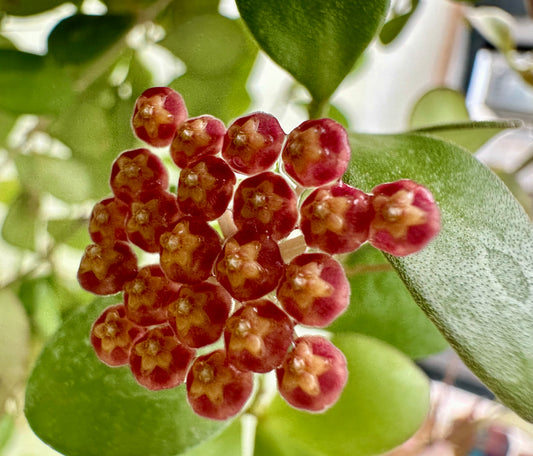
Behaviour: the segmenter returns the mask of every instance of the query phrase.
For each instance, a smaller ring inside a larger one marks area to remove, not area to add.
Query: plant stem
[[[308,107],[308,113],[310,119],[316,119],[326,117],[329,109],[329,99],[319,100],[313,99],[310,103]]]

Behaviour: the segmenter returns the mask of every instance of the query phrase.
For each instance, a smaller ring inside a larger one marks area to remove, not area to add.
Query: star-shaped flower
[[[121,318],[117,310],[113,310],[108,312],[105,318],[105,321],[99,324],[95,325],[93,332],[94,332],[95,336],[101,339],[101,346],[104,351],[110,352],[117,347],[123,348],[127,346],[132,342],[128,332],[131,326],[127,320]]]
[[[183,169],[180,181],[180,186],[178,192],[178,197],[181,202],[189,198],[193,200],[196,205],[203,208],[207,203],[207,193],[215,188],[217,181],[216,177],[209,173],[207,166],[204,162],[200,162],[193,169]]]
[[[273,324],[269,319],[259,316],[256,310],[253,306],[249,305],[244,308],[240,315],[229,319],[227,323],[227,329],[230,335],[228,349],[234,352],[240,352],[245,349],[255,357],[261,357],[265,348],[264,343],[264,339],[273,329]]]
[[[266,143],[264,135],[258,132],[259,122],[256,118],[252,117],[246,121],[243,125],[232,125],[228,131],[228,136],[236,147],[249,149],[248,154],[252,151],[262,148]]]
[[[120,156],[117,160],[117,165],[119,170],[115,177],[115,181],[119,186],[132,185],[142,183],[142,181],[153,177],[153,171],[147,167],[148,156],[144,153],[140,153],[132,159],[124,155]]]
[[[131,216],[128,220],[126,225],[128,233],[139,232],[144,239],[153,239],[155,236],[155,227],[160,224],[159,207],[159,202],[157,199],[153,199],[145,203],[137,202],[133,202],[131,206]]]
[[[427,217],[426,212],[413,204],[414,198],[413,192],[402,189],[390,196],[378,195],[373,199],[373,204],[376,214],[373,224],[374,230],[386,230],[396,239],[405,237],[410,227],[426,223]]]
[[[150,375],[156,367],[160,367],[161,369],[168,370],[172,360],[172,352],[178,345],[178,341],[173,337],[164,336],[160,330],[155,329],[146,339],[136,344],[134,348],[135,354],[141,357],[141,374],[144,376]]]
[[[226,366],[220,362],[216,352],[212,357],[200,362],[193,364],[192,368],[193,374],[193,380],[189,390],[189,394],[194,400],[204,395],[206,396],[213,405],[221,405],[224,401],[224,387],[234,380],[234,374],[230,367]]]
[[[340,196],[336,197],[326,190],[319,190],[313,202],[302,209],[302,213],[311,223],[311,232],[316,235],[321,235],[328,231],[339,233],[344,229],[345,219],[345,215],[350,207],[350,203],[348,199]]]
[[[211,141],[211,137],[206,130],[208,123],[205,119],[199,118],[184,123],[179,129],[177,134],[179,138],[183,143],[194,143],[195,149],[193,149],[185,148],[185,152],[188,155],[198,148],[207,146]]]
[[[321,140],[322,128],[315,126],[302,131],[295,130],[291,133],[288,148],[288,153],[290,157],[291,163],[295,171],[298,175],[305,174],[310,164],[318,163],[328,151],[322,147]]]
[[[175,227],[172,232],[168,232],[163,234],[160,239],[160,243],[165,251],[161,261],[170,264],[177,264],[184,269],[190,266],[193,263],[195,250],[202,245],[202,237],[190,233],[189,226],[189,221],[185,220],[178,223]]]
[[[320,277],[322,269],[316,262],[311,262],[302,266],[292,264],[287,267],[286,273],[286,277],[281,286],[279,292],[280,296],[288,297],[292,298],[300,309],[305,310],[309,308],[313,303],[315,299],[331,296],[334,290],[332,285]]]
[[[282,382],[282,388],[288,391],[291,391],[299,387],[306,393],[312,396],[317,396],[320,392],[320,386],[318,377],[328,371],[331,368],[329,360],[313,353],[312,348],[307,342],[299,342],[294,349],[289,358]]]
[[[275,212],[280,210],[283,206],[284,199],[275,193],[272,182],[268,181],[264,181],[255,188],[244,188],[242,191],[242,195],[244,204],[240,215],[246,219],[256,219],[263,224],[267,224],[271,222]]]
[[[192,327],[202,328],[210,326],[211,321],[208,315],[204,310],[207,303],[212,298],[210,293],[197,293],[185,287],[180,292],[178,300],[173,303],[171,311],[176,319],[176,324],[177,332],[183,337],[187,337]]]
[[[133,119],[133,124],[134,128],[144,127],[147,133],[150,138],[155,138],[158,136],[159,126],[163,124],[172,124],[174,117],[164,106],[166,97],[159,95],[155,95],[151,97],[140,97],[137,103],[138,109]]]
[[[261,249],[261,245],[259,241],[253,241],[241,246],[235,239],[231,239],[226,242],[224,249],[224,257],[223,261],[219,262],[217,267],[220,272],[227,276],[231,286],[234,290],[242,287],[247,280],[254,280],[260,278],[263,273],[264,269],[257,261],[258,256]]]
[[[88,272],[92,272],[99,281],[101,281],[105,279],[108,273],[110,266],[119,263],[123,256],[113,248],[106,249],[99,245],[94,244],[89,246],[86,250],[84,257],[81,262],[79,272],[81,274]]]

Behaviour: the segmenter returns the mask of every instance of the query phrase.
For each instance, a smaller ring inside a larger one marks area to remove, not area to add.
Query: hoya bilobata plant
[[[383,453],[407,440],[421,425],[429,409],[429,380],[412,361],[452,346],[502,403],[526,420],[533,421],[532,349],[533,237],[530,220],[501,181],[465,149],[513,123],[470,123],[436,126],[389,135],[356,133],[330,104],[334,92],[381,29],[390,8],[389,1],[237,0],[239,21],[219,15],[217,1],[119,2],[107,0],[108,13],[98,16],[79,13],[60,22],[49,36],[47,57],[38,61],[1,48],[0,57],[23,59],[10,72],[33,69],[35,82],[48,81],[38,108],[47,114],[37,126],[71,147],[96,190],[73,201],[75,210],[88,212],[77,221],[86,238],[78,257],[77,286],[88,303],[58,327],[35,363],[26,388],[25,415],[39,438],[66,456],[252,454],[256,456],[290,454],[369,456]],[[296,126],[288,127],[279,115],[249,109],[245,83],[259,47],[307,90],[307,113]],[[186,72],[162,87],[141,76],[140,60],[123,35],[140,24],[148,41],[151,33],[146,20],[167,31],[160,44],[185,62]],[[25,211],[44,181],[56,198],[69,198],[84,181],[78,178],[65,190],[54,171],[45,179],[32,171],[59,159],[23,152],[16,162],[20,174],[27,176],[17,208]],[[2,229],[3,236],[22,244],[22,237],[10,214]],[[0,109],[23,106],[11,102],[12,91],[0,95]],[[115,31],[113,46],[98,48],[108,29]],[[37,12],[8,4],[8,15]],[[62,241],[61,221],[57,221],[54,240]],[[63,173],[76,176],[74,166]]]
[[[168,192],[168,174],[160,158],[145,148],[121,153],[112,166],[110,184],[114,196],[96,204],[98,243],[89,245],[80,262],[79,283],[91,293],[111,295],[123,290],[123,302],[104,309],[91,328],[91,342],[99,359],[110,366],[128,365],[139,384],[150,390],[170,389],[186,384],[188,401],[195,413],[212,420],[225,420],[241,412],[253,394],[253,375],[276,371],[280,394],[291,406],[311,412],[324,412],[338,400],[349,376],[345,355],[323,336],[297,337],[297,325],[324,329],[349,306],[350,287],[342,266],[333,255],[352,252],[368,241],[377,248],[399,256],[416,253],[426,246],[440,231],[440,214],[437,203],[427,188],[408,179],[381,184],[370,195],[341,181],[350,159],[349,137],[343,126],[328,117],[304,122],[286,136],[274,116],[260,112],[237,119],[229,126],[220,143],[221,132],[208,129],[210,123],[187,118],[187,109],[180,94],[167,87],[150,87],[137,98],[131,123],[135,134],[151,146],[182,145],[174,149],[209,150],[209,157],[183,162],[176,195]],[[159,263],[140,268],[128,242],[149,253],[159,253]],[[307,187],[315,190],[302,203],[297,200]],[[285,247],[300,242],[300,256]],[[118,207],[125,207],[125,217],[114,216]],[[236,172],[244,176],[236,189]],[[198,357],[195,350],[205,347],[204,354]],[[197,124],[194,134],[183,133]],[[169,124],[174,129],[174,139],[168,132]]]

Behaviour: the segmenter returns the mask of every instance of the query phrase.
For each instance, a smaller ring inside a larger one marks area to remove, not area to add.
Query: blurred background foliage
[[[132,134],[129,121],[136,97],[150,85],[168,85],[183,94],[191,117],[209,112],[227,123],[246,112],[253,101],[249,91],[249,79],[257,67],[258,48],[240,19],[221,14],[218,0],[78,0],[66,4],[61,0],[0,0],[0,447],[0,451],[9,440],[22,409],[23,393],[29,369],[46,341],[73,311],[89,303],[94,298],[77,285],[76,272],[80,256],[89,241],[86,225],[93,204],[109,195],[108,179],[111,163],[121,151],[142,145]],[[444,349],[448,344],[420,310],[381,253],[367,247],[349,257],[347,268],[377,268],[377,273],[352,277],[352,286],[365,291],[365,302],[336,321],[333,332],[355,331],[384,340],[415,360]],[[444,122],[469,121],[463,95],[448,89],[438,89],[425,95],[413,109],[409,128],[422,129]],[[41,19],[51,26],[39,53],[22,50],[6,31],[17,21]],[[420,1],[412,0],[408,9],[392,10],[378,38],[384,46],[393,42],[411,19]],[[473,152],[502,128],[486,129],[451,133],[451,139]],[[500,21],[479,20],[480,26],[510,57],[513,44],[506,37]],[[295,83],[279,98],[303,111],[302,87]],[[348,119],[333,105],[329,115],[350,128]],[[530,207],[530,197],[514,187],[526,207]],[[396,299],[383,306],[384,294]],[[365,64],[363,55],[352,71]],[[445,130],[438,133],[447,139]]]

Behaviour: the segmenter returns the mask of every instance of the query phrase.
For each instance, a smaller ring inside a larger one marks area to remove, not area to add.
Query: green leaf
[[[434,125],[453,123],[470,120],[469,114],[466,107],[465,98],[463,94],[455,90],[444,87],[438,87],[427,92],[417,101],[411,112],[409,123],[409,127],[413,129]]]
[[[9,289],[4,289],[0,291],[0,345],[2,348],[0,351],[0,410],[2,410],[6,399],[10,397],[15,397],[19,394],[19,389],[26,375],[27,365],[29,354],[30,334],[28,318],[21,303],[13,293]]]
[[[102,3],[105,3],[107,7],[109,12],[118,13],[130,13],[132,14],[137,13],[141,10],[148,7],[158,0],[106,0]]]
[[[387,45],[394,41],[404,28],[418,6],[420,0],[411,0],[411,5],[409,11],[403,14],[396,14],[389,20],[383,26],[379,35],[379,38],[382,44]]]
[[[111,126],[105,109],[90,102],[81,102],[75,104],[61,114],[50,126],[49,130],[50,134],[60,140],[71,149],[74,157],[82,160],[93,161],[98,166],[99,161],[108,154],[109,143],[111,140]]]
[[[44,57],[9,49],[0,49],[0,90],[0,108],[15,113],[28,113],[37,114],[56,113],[67,107],[71,103],[73,96],[72,81],[68,78],[63,70]]]
[[[0,451],[4,449],[9,442],[14,433],[15,429],[15,418],[11,415],[5,414],[4,416],[0,415]]]
[[[4,12],[11,15],[20,16],[26,16],[41,13],[56,7],[64,3],[64,0],[33,0],[29,1],[19,0],[0,0],[0,11]]]
[[[88,339],[92,323],[111,300],[99,300],[88,307],[74,314],[60,329],[43,350],[32,372],[26,389],[25,414],[32,429],[45,442],[60,452],[70,456],[99,456],[107,454],[117,456],[155,456],[176,455],[213,437],[230,423],[213,421],[201,418],[194,414],[187,403],[184,386],[157,392],[149,391],[137,384],[128,368],[111,368],[101,363],[96,357]]]
[[[533,219],[533,195],[527,192],[522,185],[518,182],[517,177],[515,173],[508,173],[502,170],[493,168],[493,170],[509,189],[522,206],[531,219]]]
[[[311,448],[307,447],[299,442],[292,439],[287,434],[272,434],[268,428],[268,426],[261,425],[256,428],[256,434],[254,452],[254,456],[325,456],[323,453]]]
[[[18,295],[26,310],[31,320],[33,330],[46,341],[58,328],[62,321],[60,310],[59,308],[60,304],[58,297],[54,289],[53,284],[49,277],[42,277],[40,278],[25,280],[21,283],[18,291]]]
[[[246,84],[257,54],[257,47],[247,35],[240,21],[232,20],[211,14],[196,17],[177,28],[176,32],[170,34],[164,44],[187,63],[187,73],[168,84],[181,93],[186,101],[190,116],[198,116],[207,112],[227,123],[239,116],[248,108],[251,100],[246,88]],[[191,33],[181,35],[181,29],[185,27]],[[222,36],[229,31],[231,40]],[[194,39],[186,40],[188,34]],[[192,29],[190,24],[196,25]]]
[[[72,64],[79,65],[95,58],[104,52],[123,36],[133,24],[133,17],[128,15],[105,15],[101,16],[77,14],[60,21],[51,32],[48,38],[48,46],[49,54],[60,64]]]
[[[241,420],[234,420],[231,425],[220,434],[214,438],[186,452],[181,456],[210,456],[233,455],[242,455],[241,439],[242,427]]]
[[[92,193],[92,185],[89,173],[83,164],[75,160],[71,159],[67,160],[49,156],[32,154],[34,155],[19,155],[15,160],[18,172],[21,180],[26,187],[37,193],[45,191],[62,200],[68,202],[80,202],[84,201],[90,197]]]
[[[347,118],[343,112],[337,107],[335,105],[331,104],[329,107],[329,111],[327,117],[331,118],[339,123],[348,130],[349,124],[349,122]]]
[[[241,15],[258,43],[269,56],[309,90],[315,102],[320,103],[327,101],[354,65],[356,61],[371,41],[385,17],[389,4],[389,0],[349,0],[341,2],[334,0],[236,0]]]
[[[426,186],[433,192],[442,214],[442,232],[422,252],[402,258],[387,257],[396,269],[416,301],[441,331],[466,364],[496,395],[502,402],[526,420],[533,421],[533,295],[533,228],[526,214],[506,187],[494,174],[465,151],[451,144],[420,135],[405,135],[377,136],[355,134],[350,137],[353,156],[345,178],[347,182],[368,192],[377,184],[408,177]]]
[[[1,233],[4,240],[14,246],[24,249],[35,250],[35,236],[37,228],[39,201],[28,194],[23,192],[15,200],[9,208],[3,223]]]
[[[356,332],[366,334],[382,340],[392,345],[414,359],[421,358],[443,350],[447,347],[446,341],[420,308],[416,304],[408,291],[381,252],[373,248],[369,245],[365,245],[348,257],[344,263],[351,287],[351,302],[346,312],[339,317],[327,330],[335,332]]]
[[[294,446],[300,449],[300,454],[336,456],[361,456],[381,454],[405,441],[418,429],[425,417],[429,406],[429,388],[427,379],[411,360],[395,349],[380,341],[362,335],[348,334],[334,336],[333,342],[344,352],[348,362],[349,374],[348,382],[338,402],[324,414],[313,414],[292,409],[278,396],[258,422],[258,431],[263,439],[270,437],[272,447],[283,447],[285,441],[292,441]]]
[[[160,44],[166,47],[183,61],[187,67],[187,71],[203,77],[216,77],[230,73],[251,55],[255,55],[254,43],[248,38],[240,21],[232,20],[218,14],[207,14],[194,17],[174,29],[170,30],[167,36]]]
[[[63,219],[58,219],[48,220],[47,227],[48,232],[57,243],[63,243],[77,249],[83,250],[87,245],[91,243],[87,228],[87,220],[83,219],[77,219],[65,218]]]
[[[523,124],[519,121],[511,121],[472,121],[468,122],[444,124],[424,127],[413,130],[413,133],[422,133],[454,144],[464,148],[470,152],[474,153],[488,141],[496,135],[510,128],[519,128]]]
[[[190,116],[197,116],[207,112],[225,122],[226,124],[243,114],[248,107],[251,100],[245,86],[252,64],[239,69],[233,74],[214,78],[198,76],[187,73],[171,82],[169,86],[181,93],[186,101],[188,110]]]

